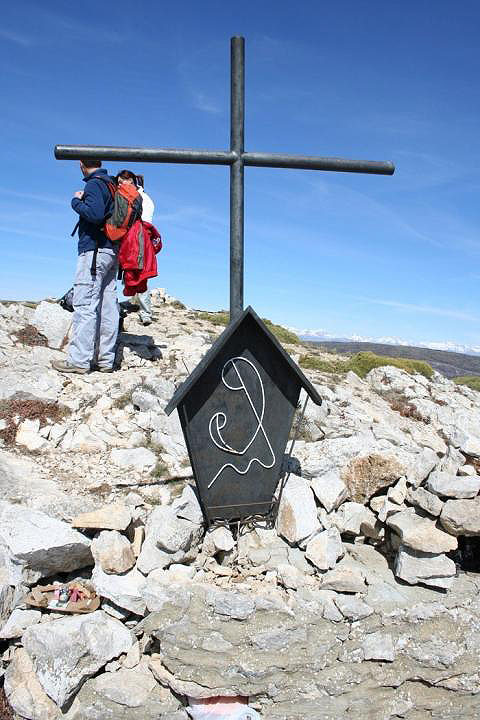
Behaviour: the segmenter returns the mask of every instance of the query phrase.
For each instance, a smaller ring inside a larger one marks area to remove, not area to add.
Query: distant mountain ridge
[[[447,378],[452,378],[467,375],[473,375],[480,376],[480,355],[469,354],[409,345],[396,345],[384,343],[366,342],[356,342],[348,340],[312,340],[302,335],[302,340],[308,344],[324,347],[328,351],[334,351],[340,354],[351,354],[363,351],[370,351],[382,356],[416,359],[426,361],[436,370]]]
[[[322,330],[315,331],[305,330],[294,330],[302,340],[316,342],[350,342],[375,344],[407,347],[424,348],[441,351],[452,352],[476,356],[480,356],[480,346],[471,346],[450,341],[426,342],[421,342],[415,343],[401,338],[393,337],[366,337],[358,335],[346,336],[336,336]]]

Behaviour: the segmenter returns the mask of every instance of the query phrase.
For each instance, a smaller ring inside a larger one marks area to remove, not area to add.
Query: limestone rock
[[[131,510],[125,505],[118,503],[113,503],[97,510],[80,514],[73,519],[71,525],[75,528],[92,528],[104,530],[113,530],[122,531],[126,530],[130,523],[132,518]]]
[[[442,511],[443,503],[438,496],[430,492],[422,487],[415,489],[408,488],[406,499],[408,503],[423,510],[433,516],[438,517]]]
[[[472,457],[476,458],[480,458],[480,438],[468,435],[466,439],[461,443],[460,448],[461,452]]]
[[[157,460],[156,455],[150,449],[139,447],[141,448],[121,449],[113,449],[111,452],[111,462],[116,466],[127,469],[133,469],[139,471],[151,471],[156,464]]]
[[[64,705],[72,696],[86,679],[94,674],[110,660],[127,651],[133,643],[132,634],[120,622],[108,616],[101,609],[89,614],[62,618],[53,622],[28,627],[23,636],[23,644],[32,662],[37,677],[46,693],[60,706]]]
[[[36,309],[31,322],[38,330],[43,335],[47,338],[48,346],[59,350],[65,342],[69,332],[72,322],[72,314],[66,311],[57,303],[43,301],[39,303]]]
[[[277,533],[293,544],[301,542],[321,528],[317,516],[317,511],[313,493],[307,481],[297,476],[291,475],[283,490],[279,506],[277,520]]]
[[[100,566],[104,573],[110,574],[115,573],[119,574],[124,573],[131,569],[135,563],[135,556],[131,545],[127,538],[115,530],[104,530],[92,541],[91,550],[96,564]]]
[[[145,603],[141,591],[146,578],[135,568],[122,575],[106,574],[101,567],[95,566],[92,576],[92,582],[98,594],[110,600],[117,605],[130,611],[138,615],[144,615],[145,611]]]
[[[390,634],[379,632],[375,632],[367,635],[361,644],[365,661],[366,660],[372,660],[393,662],[395,658],[395,650],[392,637]]]
[[[93,561],[90,549],[90,541],[84,536],[65,523],[50,517],[41,512],[0,501],[0,544],[6,547],[14,564],[26,566],[29,570],[33,571],[32,576],[36,579],[52,575],[59,572],[67,572],[90,565]]]
[[[480,476],[476,475],[472,476],[458,476],[439,471],[436,471],[431,473],[426,482],[426,488],[431,492],[437,495],[457,499],[461,499],[474,498],[480,492]]]
[[[40,422],[39,420],[32,420],[26,419],[19,425],[15,439],[16,444],[25,446],[28,450],[33,451],[38,450],[46,445],[47,441],[39,434]]]
[[[447,532],[457,537],[461,535],[470,536],[476,536],[480,535],[480,496],[470,500],[449,500],[444,503],[440,517],[440,522]]]
[[[347,502],[342,504],[335,514],[332,518],[332,522],[336,526],[340,533],[344,533],[350,535],[359,535],[364,534],[361,527],[365,524],[369,527],[375,527],[376,518],[371,510],[360,503],[352,502]]]
[[[142,671],[142,678],[139,682],[137,688],[133,688],[132,698],[137,702],[142,697],[142,704],[133,706],[121,703],[124,698],[119,682],[125,681],[125,674],[118,676],[122,670],[111,673],[105,673],[86,681],[75,698],[70,709],[62,716],[62,720],[105,720],[109,717],[113,720],[188,720],[188,716],[177,699],[168,688],[164,688],[155,681],[154,687],[147,693],[150,684],[148,675]],[[140,678],[140,674],[137,670],[137,674],[127,676],[125,688],[130,688],[135,682],[135,678]]]
[[[15,608],[6,622],[3,626],[0,623],[0,640],[5,639],[11,639],[21,637],[25,629],[31,625],[38,623],[40,621],[42,613],[38,610],[29,609],[25,610],[19,608]]]
[[[15,589],[10,583],[9,573],[6,568],[2,568],[0,564],[0,629],[5,624],[10,616],[14,606],[15,598]]]
[[[306,549],[305,556],[309,560],[319,569],[323,571],[334,568],[338,559],[344,555],[344,551],[340,534],[336,528],[331,528],[320,533],[308,542]]]
[[[6,696],[14,712],[19,716],[28,720],[57,720],[60,716],[59,708],[46,694],[35,673],[32,661],[24,648],[18,648],[15,652],[14,656],[5,673],[4,686]]]
[[[186,485],[180,497],[175,500],[172,504],[172,507],[177,517],[183,519],[188,520],[193,523],[198,525],[202,525],[204,521],[203,513],[195,491],[191,485]]]
[[[387,523],[399,536],[403,544],[413,549],[421,552],[437,554],[451,551],[456,549],[458,544],[456,539],[450,535],[438,529],[433,521],[418,515],[411,509],[407,509],[388,518]]]
[[[395,575],[409,584],[414,584],[421,583],[429,586],[450,589],[455,577],[456,571],[456,567],[454,562],[444,554],[421,553],[405,546],[400,546],[396,559],[395,566]]]
[[[374,611],[369,605],[359,598],[348,595],[337,595],[334,599],[335,604],[345,618],[351,621],[357,621],[370,616]]]
[[[161,507],[156,508],[149,517],[146,528],[146,532],[147,538],[153,534],[157,547],[161,550],[168,553],[175,553],[179,551],[187,552],[193,543],[197,544],[202,534],[201,525],[197,524],[185,519],[178,517],[173,506]]]
[[[365,591],[365,579],[363,574],[359,571],[351,567],[339,565],[335,569],[331,570],[322,577],[321,587],[323,591],[328,589],[343,593],[356,593]]]
[[[295,567],[286,563],[280,563],[277,568],[277,578],[280,584],[287,588],[297,590],[304,586],[306,576]]]
[[[424,448],[416,457],[407,475],[408,482],[415,488],[419,487],[425,479],[436,466],[438,463],[438,456],[431,448]]]
[[[158,684],[146,664],[143,663],[131,669],[126,668],[122,668],[113,673],[105,673],[97,677],[95,681],[95,688],[98,693],[119,705],[133,708],[142,706],[146,703],[150,694]]]
[[[348,495],[347,488],[337,472],[332,470],[326,473],[320,477],[316,477],[311,480],[311,486],[317,498],[323,507],[329,512],[339,507],[343,501],[347,499]]]
[[[402,477],[395,485],[388,488],[387,495],[388,500],[398,505],[403,505],[406,497],[407,491],[407,486],[406,477]]]
[[[372,454],[352,460],[344,472],[342,477],[348,489],[349,494],[353,501],[361,503],[365,503],[376,493],[381,489],[391,485],[404,474],[405,468],[393,457],[372,453]]]
[[[235,542],[232,533],[228,527],[220,526],[206,532],[203,543],[202,552],[207,556],[213,556],[220,552],[229,552],[235,547]]]
[[[141,590],[148,612],[160,612],[168,614],[168,608],[181,616],[189,608],[192,591],[189,586],[183,584],[174,584],[169,581],[167,573],[161,570],[154,570],[148,577],[144,583]]]

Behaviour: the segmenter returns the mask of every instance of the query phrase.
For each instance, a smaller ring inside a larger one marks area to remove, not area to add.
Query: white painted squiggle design
[[[242,450],[233,449],[224,439],[221,432],[227,423],[226,415],[222,412],[215,413],[211,418],[209,424],[209,432],[212,442],[221,450],[233,454],[243,456],[251,446],[260,432],[264,437],[272,457],[270,464],[266,464],[256,457],[251,459],[245,469],[241,470],[231,463],[224,464],[209,483],[208,488],[212,486],[224,470],[228,467],[241,475],[246,475],[255,461],[264,468],[269,470],[275,463],[275,455],[263,425],[265,410],[265,394],[263,382],[257,369],[251,361],[244,357],[239,356],[229,359],[224,365],[222,371],[222,381],[229,390],[236,391],[244,391],[248,401],[257,421],[257,427],[251,439]],[[240,362],[247,363],[254,371],[258,379],[261,390],[261,410],[259,415],[238,368]],[[240,383],[238,386],[229,384],[225,376],[230,366],[234,369]],[[213,436],[215,431],[219,441]]]

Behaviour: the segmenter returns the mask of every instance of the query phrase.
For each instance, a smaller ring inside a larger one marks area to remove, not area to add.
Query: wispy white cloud
[[[34,43],[34,39],[26,35],[22,34],[6,29],[0,29],[0,38],[2,38],[17,45],[24,47],[31,47]]]
[[[65,206],[66,202],[65,198],[61,198],[59,197],[33,193],[16,191],[0,186],[0,196],[4,195],[5,196],[17,198],[23,200],[30,200],[41,203],[45,203]]]
[[[191,94],[193,105],[195,108],[204,112],[212,114],[218,114],[222,112],[222,108],[204,93],[200,91],[195,90],[191,89]]]
[[[385,299],[371,298],[358,296],[353,299],[364,303],[389,307],[409,312],[426,314],[471,322],[480,323],[480,317],[467,312],[454,309],[412,303],[408,303]]]

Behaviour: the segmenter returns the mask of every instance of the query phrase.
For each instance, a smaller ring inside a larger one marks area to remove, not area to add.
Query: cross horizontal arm
[[[245,152],[242,157],[245,165],[249,166],[279,168],[304,169],[374,174],[389,175],[393,175],[395,170],[394,164],[390,162],[377,161],[355,160],[336,158],[265,153]]]
[[[130,147],[55,145],[55,158],[60,159],[92,159],[131,162],[231,165],[238,159],[239,155],[233,151],[217,151],[182,149],[154,148],[134,148]],[[299,169],[304,169],[388,175],[394,174],[395,167],[393,163],[387,162],[295,155],[243,152],[240,156],[241,162],[247,166]]]
[[[82,145],[78,146],[70,145],[55,145],[55,159],[71,160],[80,159],[92,159],[112,161],[166,163],[201,164],[226,165],[231,165],[237,158],[236,154],[229,151],[217,151],[182,149],[146,148]]]

